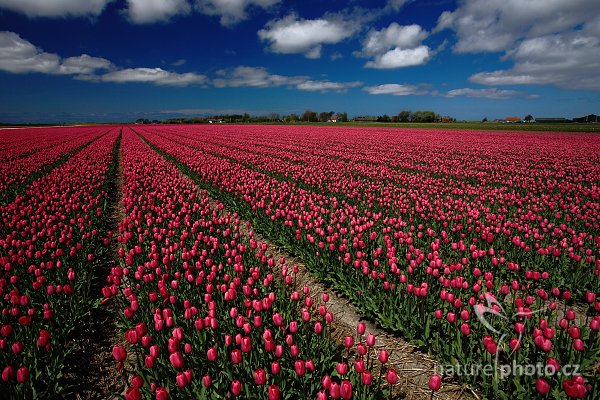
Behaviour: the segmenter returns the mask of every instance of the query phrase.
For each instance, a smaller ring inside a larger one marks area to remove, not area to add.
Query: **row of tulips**
[[[297,267],[287,265],[284,259],[275,260],[266,255],[267,245],[254,240],[250,225],[243,224],[237,214],[224,213],[222,203],[215,203],[175,166],[147,146],[129,129],[123,134],[123,220],[119,223],[117,236],[119,263],[111,269],[102,295],[119,310],[120,323],[126,344],[113,347],[113,356],[127,380],[126,399],[209,398],[281,399],[304,398],[381,398],[391,394],[391,388],[399,379],[394,370],[386,368],[387,352],[378,357],[372,349],[376,338],[366,333],[362,324],[357,327],[357,340],[345,343],[347,348],[341,353],[331,337],[333,315],[328,309],[328,295],[314,298],[309,287],[296,287],[295,278]]]
[[[327,157],[320,158],[309,152],[303,157],[297,149],[270,163],[256,150],[245,155],[238,145],[229,145],[217,138],[221,136],[229,143],[270,142],[274,147],[289,139],[279,130],[262,127],[237,127],[222,134],[209,127],[145,128],[139,132],[148,142],[228,206],[252,221],[255,228],[301,257],[313,273],[346,294],[355,304],[387,328],[395,329],[414,342],[435,353],[442,363],[467,365],[484,364],[538,364],[549,366],[579,365],[579,370],[573,377],[549,373],[486,378],[476,374],[462,377],[477,384],[486,395],[502,398],[509,391],[522,397],[549,396],[557,397],[598,396],[599,377],[597,361],[600,357],[598,283],[600,236],[596,236],[598,204],[597,169],[584,160],[599,158],[598,147],[577,137],[543,137],[551,142],[538,159],[544,168],[521,158],[505,171],[496,164],[482,164],[481,160],[494,155],[496,160],[505,160],[492,151],[507,151],[509,138],[494,136],[495,142],[464,133],[479,146],[487,146],[485,152],[464,151],[439,133],[436,141],[422,140],[420,149],[425,156],[445,147],[445,158],[439,160],[439,165],[457,165],[469,155],[477,160],[461,182],[450,179],[453,169],[444,170],[444,177],[428,158],[413,156],[412,166],[425,165],[426,174],[440,177],[391,183],[398,191],[376,198],[370,188],[386,187],[401,171],[379,170],[389,160],[380,158],[385,151],[374,142],[414,148],[417,135],[400,136],[392,131],[376,131],[377,138],[369,148],[360,135],[373,139],[373,130],[352,131],[343,139],[330,131],[298,132],[300,142],[310,139],[332,145]],[[349,164],[370,165],[360,154],[373,155],[378,149],[380,156],[374,172],[387,171],[382,176],[350,173],[345,167],[329,171],[329,178],[321,179],[319,171],[345,157]],[[550,183],[549,172],[562,167],[573,174],[564,174],[547,197],[536,183]],[[574,163],[561,159],[559,140],[568,140],[579,145],[569,149]],[[290,175],[301,157],[308,178]],[[548,210],[551,196],[564,212],[554,218]],[[534,178],[508,181],[511,170],[515,177],[524,177],[526,168]],[[407,198],[406,211],[385,204],[401,204]],[[490,206],[495,200],[502,204],[493,213]],[[277,166],[288,158],[286,173]],[[439,218],[455,212],[460,218]],[[436,138],[431,133],[421,135],[426,139]],[[338,188],[353,188],[353,194]],[[493,196],[502,195],[503,203]]]
[[[0,337],[0,361],[2,397],[18,399],[41,397],[52,398],[61,392],[64,362],[71,348],[68,344],[75,336],[83,317],[99,303],[98,296],[91,293],[90,284],[96,273],[97,260],[110,254],[108,225],[105,215],[109,210],[107,190],[112,190],[117,170],[115,161],[120,134],[118,128],[113,128],[107,134],[105,126],[87,130],[85,136],[74,138],[75,146],[92,141],[89,145],[46,175],[35,181],[11,203],[0,207],[2,222],[0,229],[0,297],[1,318]],[[40,132],[40,138],[52,137],[58,133],[47,136]]]
[[[69,129],[63,128],[35,129],[21,129],[17,131],[7,130],[0,132],[2,143],[0,147],[0,163],[4,166],[0,171],[0,203],[7,204],[14,200],[16,194],[37,179],[45,175],[55,167],[62,164],[75,153],[86,145],[106,132],[105,130],[94,127],[75,127]]]

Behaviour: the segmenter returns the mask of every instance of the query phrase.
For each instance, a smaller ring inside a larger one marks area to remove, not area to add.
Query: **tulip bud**
[[[441,385],[441,377],[438,375],[432,375],[429,380],[428,385],[429,388],[433,391],[437,391],[440,389]]]
[[[542,379],[541,377],[537,379],[536,384],[536,389],[540,394],[544,396],[548,394],[550,390],[550,386],[548,382],[543,378]]]
[[[386,379],[389,384],[393,385],[397,383],[398,381],[398,377],[397,373],[395,369],[388,369],[386,373]]]

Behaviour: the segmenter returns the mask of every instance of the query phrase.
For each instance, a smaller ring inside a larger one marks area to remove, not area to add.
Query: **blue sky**
[[[193,0],[0,0],[0,122],[126,121],[142,117],[153,118],[248,112],[253,115],[301,113],[305,110],[346,112],[350,115],[394,115],[403,110],[431,110],[460,119],[476,120],[531,115],[539,117],[574,117],[600,112],[600,8],[599,0],[383,0],[379,1]]]

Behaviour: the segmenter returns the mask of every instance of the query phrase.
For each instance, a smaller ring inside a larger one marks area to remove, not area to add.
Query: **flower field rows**
[[[124,190],[123,197],[124,219],[118,224],[119,264],[112,269],[103,292],[105,297],[116,301],[128,349],[117,345],[113,350],[119,369],[124,368],[128,350],[135,354],[135,369],[125,398],[153,397],[192,398],[224,398],[232,395],[244,398],[320,398],[329,394],[349,399],[353,392],[373,398],[382,393],[369,370],[377,357],[373,354],[366,355],[349,368],[347,359],[341,359],[328,333],[333,316],[327,309],[327,297],[313,299],[309,287],[295,288],[294,267],[265,256],[266,245],[243,233],[237,215],[222,213],[220,203],[212,204],[204,191],[199,191],[193,181],[181,174],[178,169],[147,146],[132,131],[126,131],[123,138]],[[366,342],[356,344],[366,351],[374,345],[374,337],[367,335]]]
[[[77,127],[68,129],[63,128],[33,129],[23,129],[16,135],[11,131],[0,132],[1,143],[0,148],[0,161],[3,165],[0,174],[0,203],[6,204],[13,200],[18,190],[26,186],[26,181],[31,183],[38,178],[46,174],[43,169],[51,170],[53,166],[62,164],[74,153],[90,142],[104,134],[106,130],[88,127]]]
[[[107,127],[88,129],[86,134],[72,136],[73,143],[60,147],[63,152],[94,139],[98,139],[65,162],[24,189],[24,195],[18,195],[14,201],[0,207],[2,215],[0,230],[0,287],[2,314],[0,333],[0,366],[2,373],[3,394],[18,399],[49,396],[60,391],[63,363],[68,353],[67,342],[77,329],[81,318],[97,305],[99,295],[90,291],[90,283],[94,275],[94,259],[103,257],[109,250],[103,243],[107,235],[105,219],[107,188],[114,179],[110,174],[120,129],[114,128],[107,133]]]
[[[356,333],[337,343],[331,335],[333,319],[327,295],[317,296],[312,288],[296,283],[297,267],[266,255],[267,244],[255,240],[253,229],[303,261],[313,276],[350,300],[367,317],[420,347],[439,362],[442,370],[429,371],[431,395],[450,380],[472,385],[482,398],[599,398],[600,390],[600,142],[595,135],[549,133],[545,134],[275,126],[159,126],[55,128],[1,132],[0,157],[4,166],[0,175],[0,303],[3,307],[0,328],[0,388],[12,398],[52,397],[60,394],[65,360],[83,317],[99,306],[112,310],[119,332],[111,349],[119,375],[123,374],[125,399],[233,398],[256,399],[393,398],[399,391],[391,390],[401,377],[388,365],[388,351],[374,351],[375,338],[359,323]],[[92,285],[100,277],[103,289]]]
[[[446,365],[543,365],[550,373],[502,377],[496,372],[490,380],[475,374],[461,377],[478,385],[486,395],[502,397],[503,393],[514,392],[520,397],[598,395],[599,325],[599,245],[600,148],[595,137],[559,135],[485,134],[458,132],[405,132],[349,129],[342,135],[339,130],[262,127],[167,127],[138,129],[139,133],[225,204],[253,222],[256,228],[306,261],[314,274],[345,294],[383,326],[395,330],[432,353]],[[565,365],[579,365],[578,375],[562,377],[551,371]]]

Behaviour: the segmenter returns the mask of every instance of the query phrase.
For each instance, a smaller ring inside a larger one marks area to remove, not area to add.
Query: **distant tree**
[[[248,122],[250,119],[250,115],[248,113],[244,113],[242,117],[243,122]]]
[[[378,122],[388,123],[391,122],[391,118],[386,114],[382,115],[384,116],[378,117]]]
[[[274,112],[270,114],[270,120],[273,121],[278,121],[280,117],[278,113],[274,113]]]
[[[295,122],[299,121],[299,118],[297,114],[293,113],[291,113],[287,118],[288,121],[291,122]]]
[[[318,120],[316,112],[313,111],[309,109],[308,109],[303,113],[302,117],[302,121],[309,122],[317,122]]]
[[[487,117],[484,117],[481,122],[487,122],[488,121]]]
[[[338,114],[338,121],[341,122],[348,122],[348,114],[346,112],[342,112]]]
[[[411,112],[409,111],[401,111],[398,115],[398,121],[401,122],[409,122],[411,119]]]
[[[527,122],[531,122],[529,121],[533,120],[533,116],[530,114],[528,114],[528,115],[524,117],[524,121]]]
[[[323,112],[319,113],[319,121],[322,122],[326,122],[331,119],[331,118],[334,114],[333,110],[329,112]]]
[[[425,122],[423,123],[435,122],[437,118],[436,114],[432,111],[425,110],[423,111],[417,111],[413,113],[411,122]]]

